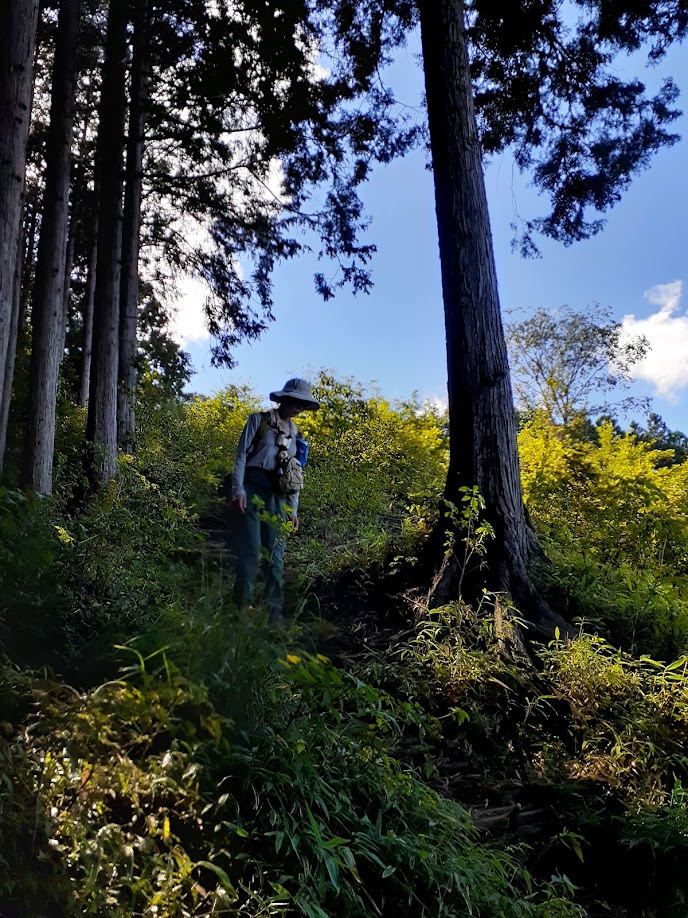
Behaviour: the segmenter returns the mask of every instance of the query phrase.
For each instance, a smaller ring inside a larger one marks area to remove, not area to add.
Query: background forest
[[[640,52],[656,60],[688,29],[684,0],[624,3],[524,3],[503,15],[487,0],[231,2],[128,0],[9,0],[0,11],[0,820],[0,916],[291,916],[684,916],[687,909],[688,783],[688,440],[652,413],[624,429],[619,399],[648,343],[621,340],[619,324],[603,313],[541,312],[503,329],[482,175],[483,156],[510,149],[544,195],[549,213],[524,221],[517,243],[526,255],[536,252],[538,234],[569,244],[602,230],[603,216],[656,151],[675,142],[677,87],[667,78],[653,96],[638,79],[618,76],[617,59]],[[278,262],[314,250],[323,265],[313,280],[325,300],[341,286],[367,291],[374,248],[358,191],[375,163],[387,163],[420,142],[428,145],[434,177],[449,371],[446,413],[412,396],[397,405],[328,369],[313,380],[322,409],[299,420],[311,448],[298,532],[289,526],[288,625],[271,629],[260,606],[240,615],[232,605],[228,476],[242,425],[259,404],[251,390],[231,387],[211,398],[186,394],[190,364],[169,333],[168,306],[183,275],[203,279],[216,361],[231,366],[238,341],[257,338],[272,319],[271,273]],[[398,104],[381,76],[393,53],[420,27],[428,122]]]

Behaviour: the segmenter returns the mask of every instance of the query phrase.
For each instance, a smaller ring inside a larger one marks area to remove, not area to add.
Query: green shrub
[[[576,743],[564,766],[569,778],[601,781],[621,792],[633,809],[644,806],[663,806],[671,800],[676,778],[681,781],[688,779],[688,761],[684,755],[688,739],[688,658],[683,657],[668,665],[644,657],[638,660],[612,647],[598,637],[584,635],[566,644],[556,644],[541,654],[553,691],[568,701],[571,713],[570,732]]]
[[[430,520],[434,518],[447,469],[447,445],[442,432],[442,419],[415,399],[393,408],[382,398],[367,396],[362,388],[350,380],[340,381],[323,371],[316,380],[315,392],[321,403],[320,411],[299,415],[298,422],[310,444],[309,461],[300,507],[303,529],[294,542],[294,555],[306,580],[383,560],[393,545],[406,554],[417,553],[419,540],[427,533]]]
[[[641,653],[670,658],[683,651],[688,641],[688,463],[660,468],[667,451],[659,451],[629,435],[616,435],[608,423],[598,430],[598,444],[578,440],[569,433],[537,417],[518,435],[526,503],[555,570],[550,587],[568,619],[581,617],[598,627],[616,644]]]
[[[48,664],[62,669],[71,656],[96,641],[107,655],[113,643],[153,629],[163,609],[173,602],[189,572],[185,554],[198,538],[195,522],[183,502],[143,476],[130,459],[122,458],[118,477],[91,500],[81,515],[69,517],[59,512],[59,502],[4,490],[0,492],[0,614],[0,644],[16,659],[38,666]],[[97,666],[91,676],[98,679]]]
[[[352,567],[363,568],[386,557],[393,545],[403,555],[414,555],[434,518],[447,467],[447,445],[443,433],[443,419],[415,399],[392,408],[385,400],[367,395],[361,386],[349,380],[341,381],[326,373],[319,374],[314,387],[322,406],[318,412],[300,414],[298,424],[311,444],[305,485],[299,504],[302,529],[291,539],[289,556],[304,590],[315,580]],[[163,491],[204,513],[216,516],[219,527],[227,521],[227,489],[222,483],[231,470],[238,440],[249,413],[260,408],[248,389],[229,388],[212,398],[198,398],[169,410],[144,410],[140,415],[139,443],[135,463],[140,472]]]
[[[35,787],[48,818],[53,853],[72,878],[73,902],[69,914],[150,915],[335,915],[347,918],[400,913],[439,918],[468,913],[478,916],[565,916],[579,914],[565,889],[555,884],[538,891],[511,856],[478,843],[469,817],[458,805],[437,795],[388,754],[388,738],[409,716],[414,723],[420,714],[369,686],[332,668],[324,658],[289,655],[270,681],[271,718],[243,736],[215,712],[205,692],[181,680],[167,667],[156,678],[141,668],[136,678],[119,680],[82,695],[65,690],[44,697],[40,716],[29,734],[28,756]]]
[[[22,492],[0,489],[0,650],[20,659],[26,659],[37,641],[44,650],[49,645],[53,634],[52,623],[62,600],[63,586],[59,564],[64,547],[65,532],[53,523],[55,513],[53,501],[26,495]]]
[[[248,388],[229,387],[211,398],[196,397],[189,401],[166,409],[147,409],[145,405],[137,416],[138,438],[136,465],[145,477],[159,485],[163,493],[169,493],[191,505],[207,506],[210,495],[214,494],[224,475],[231,469],[238,440],[249,413],[258,409],[258,403]]]

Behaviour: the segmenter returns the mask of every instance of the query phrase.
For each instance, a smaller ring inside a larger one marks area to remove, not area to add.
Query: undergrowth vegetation
[[[322,373],[316,383],[323,410],[298,419],[311,445],[299,531],[291,537],[288,554],[294,583],[289,627],[270,629],[261,610],[239,616],[229,601],[232,574],[225,552],[203,534],[228,525],[226,481],[236,443],[255,400],[246,389],[141,410],[136,458],[121,461],[118,479],[77,513],[67,503],[78,470],[75,448],[83,419],[76,409],[64,412],[55,498],[40,500],[17,490],[0,490],[0,905],[13,903],[22,915],[203,916],[482,916],[683,915],[688,888],[680,866],[688,849],[688,659],[684,656],[688,635],[688,467],[646,443],[602,425],[592,440],[534,417],[520,432],[522,471],[528,507],[552,564],[542,574],[550,600],[579,626],[578,638],[535,649],[535,663],[504,655],[490,594],[474,609],[461,601],[408,620],[406,631],[377,640],[370,617],[351,623],[346,641],[304,598],[336,596],[345,573],[365,585],[373,569],[417,558],[425,535],[443,511],[463,517],[466,554],[481,548],[480,501],[467,492],[465,507],[444,509],[440,497],[447,459],[445,419],[416,400],[394,406],[354,384]]]
[[[580,437],[537,417],[520,432],[519,443],[526,502],[553,567],[549,583],[569,619],[579,617],[629,651],[671,658],[686,649],[688,633],[688,463],[665,465],[674,452],[655,450],[651,443],[641,442],[632,434],[617,435],[609,422],[598,428],[595,442]]]
[[[515,916],[575,914],[575,909],[552,888],[536,893],[527,875],[508,854],[479,845],[469,815],[459,805],[431,790],[388,753],[386,735],[404,729],[406,717],[419,718],[376,690],[334,670],[324,658],[287,655],[268,677],[270,702],[249,734],[237,735],[230,720],[218,714],[205,693],[169,671],[118,680],[81,695],[52,685],[41,689],[41,713],[27,733],[25,770],[46,809],[49,843],[72,877],[76,913],[126,915],[286,914],[327,915],[407,914],[441,916],[465,913]]]

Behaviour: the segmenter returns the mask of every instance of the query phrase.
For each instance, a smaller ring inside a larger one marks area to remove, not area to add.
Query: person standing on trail
[[[253,594],[262,552],[266,555],[267,567],[264,600],[271,622],[281,622],[283,603],[283,568],[285,537],[285,523],[289,520],[294,528],[298,528],[298,504],[308,447],[293,419],[304,410],[316,410],[320,407],[307,380],[296,378],[287,381],[282,390],[270,393],[270,399],[278,404],[278,409],[250,414],[238,443],[232,476],[232,504],[235,511],[235,534],[236,578],[234,592],[235,603],[241,608],[249,603]]]

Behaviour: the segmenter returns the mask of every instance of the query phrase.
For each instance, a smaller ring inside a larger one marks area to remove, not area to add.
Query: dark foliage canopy
[[[517,225],[517,242],[523,254],[537,254],[536,235],[541,234],[568,244],[594,235],[605,225],[602,215],[617,202],[637,171],[647,166],[654,152],[679,140],[669,127],[681,114],[675,106],[679,90],[672,79],[665,79],[656,93],[650,92],[639,78],[620,77],[619,62],[629,55],[641,51],[651,65],[662,59],[671,44],[684,39],[688,25],[687,0],[573,0],[565,4],[555,0],[524,0],[520,3],[496,4],[490,0],[466,0],[476,112],[483,149],[487,156],[510,149],[519,168],[528,173],[549,201],[550,212]],[[344,57],[383,60],[416,22],[418,4],[404,0],[379,3],[338,0],[331,15],[337,45]]]
[[[359,293],[369,290],[374,250],[359,190],[376,162],[386,163],[423,139],[425,129],[416,110],[398,104],[385,80],[385,67],[417,26],[421,0],[298,0],[274,5],[257,0],[151,0],[149,79],[145,139],[141,276],[163,303],[182,273],[204,279],[209,295],[202,303],[215,344],[215,361],[230,365],[239,340],[256,338],[273,318],[272,272],[279,261],[309,252],[322,262],[313,280],[325,300],[345,285]],[[514,229],[523,254],[535,254],[538,233],[568,243],[595,234],[638,170],[646,166],[656,151],[675,142],[677,86],[668,78],[652,93],[640,79],[621,77],[623,59],[659,61],[688,28],[688,0],[529,0],[505,6],[486,0],[466,0],[474,99],[485,157],[509,150],[549,203],[546,214],[527,218]],[[76,242],[72,267],[70,354],[78,359],[79,312],[88,272],[95,178],[96,101],[99,94],[107,7],[101,0],[83,0],[71,212]],[[43,2],[25,211],[24,307],[29,306],[44,174],[50,76],[58,2]],[[131,46],[134,5],[132,1],[128,41]]]
[[[473,73],[477,111],[484,150],[488,154],[510,148],[520,169],[531,172],[535,186],[548,195],[551,209],[548,215],[525,221],[519,240],[524,254],[535,253],[534,233],[538,232],[568,244],[595,234],[605,223],[599,216],[615,204],[638,170],[647,167],[654,152],[679,140],[669,127],[681,113],[675,107],[679,88],[668,78],[653,95],[638,78],[623,79],[617,67],[621,57],[643,50],[651,64],[661,59],[671,43],[684,39],[688,25],[688,4],[681,0],[671,2],[580,0],[565,4],[551,0],[529,0],[503,8],[482,0],[470,2]]]
[[[173,0],[152,5],[150,79],[144,172],[143,275],[161,290],[181,271],[204,279],[210,292],[205,308],[218,362],[232,365],[232,351],[242,338],[256,338],[273,318],[271,274],[278,261],[310,251],[324,263],[315,276],[316,288],[326,300],[344,285],[363,293],[371,286],[370,262],[376,248],[370,240],[359,190],[375,162],[387,162],[421,140],[424,128],[415,112],[399,105],[384,78],[384,69],[418,24],[418,0],[296,0],[276,6],[255,0]],[[642,51],[652,63],[686,35],[688,0],[609,2],[530,0],[505,6],[485,0],[467,0],[474,92],[480,134],[486,157],[508,149],[550,203],[546,215],[527,218],[514,229],[523,254],[536,254],[538,233],[568,243],[593,235],[604,225],[603,216],[656,151],[675,142],[677,88],[669,78],[652,94],[639,79],[619,77],[619,58]],[[80,99],[91,97],[98,85],[104,26],[103,9],[89,2],[82,26]],[[84,128],[80,142],[79,174],[89,175],[93,138]],[[41,174],[41,131],[33,137],[35,171]],[[55,16],[46,4],[43,29],[49,35]]]
[[[342,59],[329,54],[324,41],[329,17],[325,5],[296,2],[277,7],[254,0],[217,4],[213,12],[202,0],[178,0],[155,9],[153,27],[151,96],[146,171],[147,192],[144,246],[170,264],[204,278],[212,292],[205,307],[218,361],[232,365],[231,351],[240,339],[257,337],[272,317],[271,272],[278,260],[293,257],[316,241],[319,258],[335,261],[334,276],[318,273],[315,284],[326,299],[345,283],[358,292],[371,286],[367,265],[375,247],[359,239],[366,222],[357,189],[366,177],[373,161],[386,161],[408,149],[418,136],[419,128],[401,115],[390,92],[380,83],[377,71],[381,56],[355,54]],[[178,219],[181,212],[204,228],[198,239],[189,239]]]

